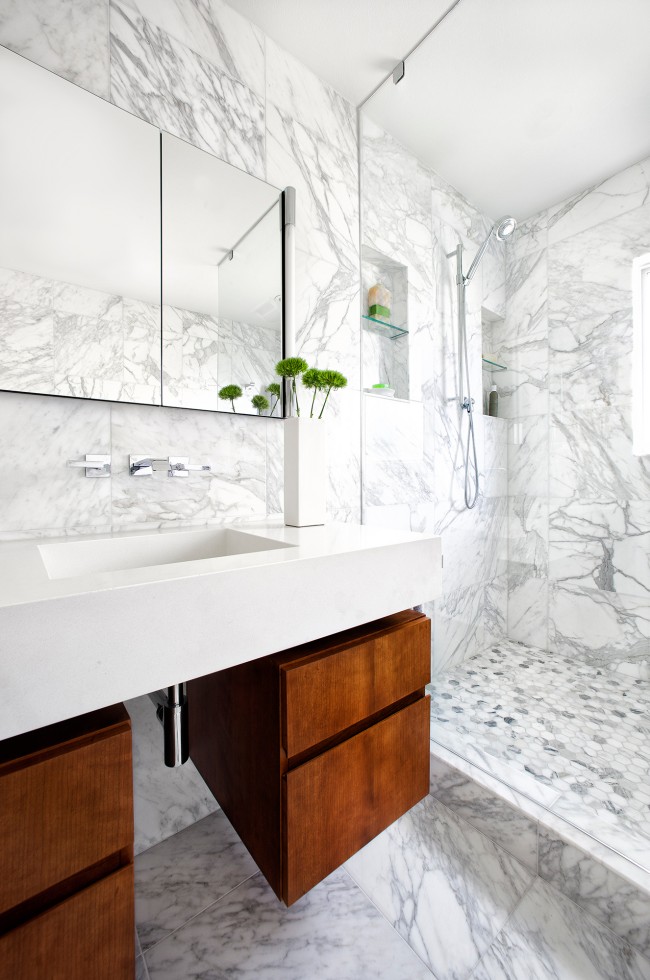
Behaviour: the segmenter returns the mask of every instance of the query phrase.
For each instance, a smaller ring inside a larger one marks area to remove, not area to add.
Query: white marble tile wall
[[[0,342],[0,389],[152,404],[160,404],[160,308],[136,299],[108,294],[74,284],[48,279],[9,269],[0,269],[0,321],[3,327]]]
[[[411,417],[407,417],[401,404],[388,402],[378,411],[370,397],[365,401],[364,514],[375,523],[381,520],[403,522],[405,511],[414,530],[430,529],[442,535],[444,559],[444,595],[438,602],[424,604],[433,621],[432,667],[435,673],[480,651],[486,643],[499,638],[506,623],[507,513],[507,426],[504,420],[476,416],[477,442],[482,491],[475,510],[464,508],[460,427],[467,425],[458,408],[455,262],[446,257],[460,241],[466,249],[466,264],[486,235],[491,223],[454,189],[421,165],[409,152],[364,115],[362,119],[361,172],[362,227],[364,255],[375,259],[378,254],[407,271],[407,304],[408,352]],[[504,315],[505,271],[502,245],[490,248],[468,293],[468,333],[473,392],[478,406],[481,402],[481,309],[484,305],[493,316]],[[364,331],[364,366],[375,352],[373,337]],[[414,406],[422,410],[421,438],[419,416],[414,415]]]
[[[506,316],[495,344],[499,357],[511,369],[505,374],[504,411],[510,421],[508,466],[510,562],[508,636],[544,648],[572,651],[596,661],[646,661],[650,650],[650,584],[647,545],[650,533],[650,464],[647,458],[632,456],[631,429],[632,308],[631,271],[633,257],[650,251],[650,163],[645,160],[522,223],[507,248]]]
[[[352,106],[222,0],[24,0],[9,0],[0,10],[0,43],[170,132],[279,187],[294,185],[298,192],[298,350],[312,363],[344,371],[350,384],[328,407],[331,453],[328,508],[330,519],[360,520],[360,367],[358,190],[356,116]],[[282,510],[282,423],[185,410],[99,403],[0,392],[0,443],[7,466],[0,491],[0,536],[71,534],[87,530],[228,521]],[[151,843],[197,817],[203,804],[201,791],[188,789],[185,810],[163,782],[153,780],[139,839]],[[126,473],[128,453],[142,451],[166,456],[174,452],[213,464],[211,474],[180,481],[154,478],[137,487]],[[110,480],[86,480],[79,470],[65,469],[66,459],[92,451],[113,453],[114,477]],[[146,317],[130,316],[128,341],[138,357],[145,343]],[[18,298],[41,314],[39,304],[26,286]],[[142,759],[150,749],[144,729],[138,731]],[[243,336],[240,369],[250,369]],[[70,316],[90,316],[85,307],[69,309]],[[105,390],[96,382],[91,394]]]

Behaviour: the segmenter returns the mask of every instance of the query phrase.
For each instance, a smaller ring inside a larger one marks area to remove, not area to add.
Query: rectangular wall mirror
[[[277,384],[273,367],[283,355],[284,260],[283,195],[280,190],[159,129],[0,46],[0,126],[4,135],[0,174],[0,390],[282,417],[283,403],[267,386]]]
[[[7,50],[0,47],[0,128],[3,134],[0,169],[0,389],[160,405],[160,236],[159,131],[150,125]]]
[[[163,403],[180,407],[230,411],[240,414],[281,415],[281,402],[267,387],[275,382],[274,366],[282,356],[282,191],[227,164],[176,137],[162,133],[163,293]],[[252,402],[261,395],[269,404]]]

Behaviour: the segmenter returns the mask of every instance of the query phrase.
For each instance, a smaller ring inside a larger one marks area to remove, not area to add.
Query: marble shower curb
[[[644,955],[650,957],[650,874],[630,861],[573,826],[561,817],[512,789],[438,743],[431,741],[430,794],[499,846],[515,857],[529,870],[547,882]]]

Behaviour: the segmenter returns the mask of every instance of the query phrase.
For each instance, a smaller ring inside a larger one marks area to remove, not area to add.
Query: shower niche
[[[484,415],[489,415],[489,395],[491,387],[496,384],[499,391],[499,374],[507,370],[507,366],[503,364],[495,352],[497,346],[496,337],[504,323],[504,319],[484,306],[481,310],[482,356],[482,411]]]
[[[362,384],[367,393],[389,398],[409,400],[409,353],[407,312],[408,302],[408,268],[369,246],[362,246],[362,311],[363,343]],[[368,292],[376,285],[384,287],[389,293],[389,306],[380,311],[371,311]],[[374,387],[378,385],[387,386],[382,388]]]

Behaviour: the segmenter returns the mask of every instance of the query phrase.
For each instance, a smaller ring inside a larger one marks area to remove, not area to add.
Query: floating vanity
[[[88,935],[86,946],[64,960],[51,976],[111,978],[133,975],[133,847],[130,722],[120,702],[188,681],[190,755],[277,894],[289,905],[428,792],[428,738],[429,620],[412,608],[441,593],[440,538],[349,524],[289,529],[276,520],[225,528],[184,529],[4,543],[0,548],[0,667],[4,707],[0,719],[0,827],[13,843],[3,861],[4,892],[0,895],[0,961],[10,965],[13,980],[41,974],[42,963],[53,967],[59,936]]]

